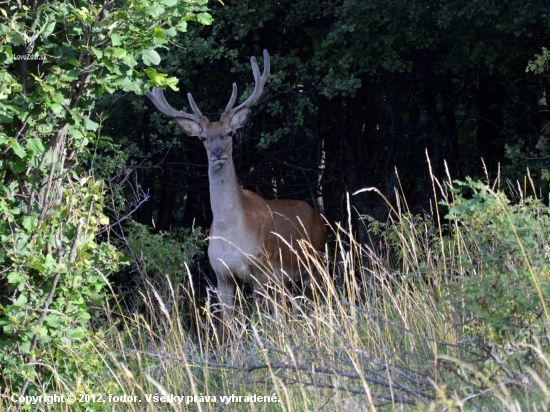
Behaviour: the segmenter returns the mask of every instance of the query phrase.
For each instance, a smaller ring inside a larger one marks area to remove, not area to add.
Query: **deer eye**
[[[206,136],[202,135],[198,137],[200,138],[199,139],[203,142],[206,140]]]
[[[230,129],[227,133],[228,138],[229,137],[232,137],[235,133],[235,131],[231,130]]]

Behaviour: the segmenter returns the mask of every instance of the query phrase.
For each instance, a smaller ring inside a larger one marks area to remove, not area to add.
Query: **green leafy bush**
[[[102,181],[88,176],[93,175],[83,161],[91,143],[101,146],[109,142],[99,141],[100,124],[90,118],[96,102],[104,94],[120,90],[140,93],[153,86],[175,88],[177,80],[155,71],[161,57],[156,50],[163,47],[180,32],[185,32],[188,21],[211,22],[204,8],[205,0],[179,2],[172,0],[131,0],[98,3],[83,1],[46,0],[39,2],[3,2],[0,9],[0,33],[3,40],[0,46],[0,230],[0,361],[0,389],[6,386],[19,395],[44,393],[64,385],[76,387],[75,365],[91,356],[86,350],[86,339],[94,336],[89,325],[91,308],[105,299],[105,286],[111,273],[117,270],[121,255],[113,245],[96,237],[97,231],[109,225],[109,218],[103,213],[104,189]],[[87,362],[86,373],[93,373],[94,362]]]
[[[1,267],[5,272],[3,296],[0,306],[0,363],[4,365],[2,378],[14,388],[23,388],[26,382],[43,382],[51,377],[50,369],[44,367],[39,375],[34,364],[36,357],[48,357],[42,349],[44,345],[57,349],[58,358],[50,361],[59,361],[73,345],[79,346],[87,335],[91,308],[102,303],[104,296],[103,288],[107,283],[107,276],[118,268],[121,255],[110,243],[96,243],[94,232],[110,221],[102,212],[102,183],[84,177],[76,182],[69,180],[62,201],[49,209],[47,218],[40,217],[38,207],[26,214],[16,198],[3,187],[4,192],[0,202]]]
[[[148,303],[149,316],[154,317],[162,313],[156,308],[150,308],[151,304],[157,305],[161,301],[179,305],[180,313],[187,314],[191,313],[190,308],[193,304],[192,300],[197,298],[186,294],[180,297],[179,290],[174,294],[173,285],[187,285],[190,281],[190,275],[189,268],[194,264],[196,259],[203,256],[204,252],[205,235],[200,228],[187,229],[181,228],[173,232],[166,232],[152,233],[152,228],[136,222],[132,222],[125,240],[124,250],[131,263],[132,279],[132,286],[141,293],[123,294],[127,306],[133,310],[143,305],[144,301]],[[143,299],[144,295],[148,295],[147,299]]]
[[[133,221],[128,231],[127,242],[127,254],[131,256],[138,272],[142,273],[146,272],[148,275],[160,277],[170,276],[170,280],[174,283],[182,282],[183,277],[187,277],[186,267],[194,264],[195,258],[203,256],[204,234],[200,228],[189,229],[181,228],[173,233],[167,232],[152,233],[152,229],[148,226]]]
[[[456,308],[491,332],[496,339],[516,335],[523,329],[538,323],[542,319],[549,320],[547,309],[550,287],[550,208],[537,199],[527,198],[514,206],[503,192],[496,192],[482,183],[469,180],[467,183],[455,182],[453,203],[445,203],[449,208],[448,218],[454,222],[453,237],[456,245],[461,245],[457,258],[462,274],[449,284],[447,297],[453,300]],[[469,198],[464,196],[464,189],[474,192]]]

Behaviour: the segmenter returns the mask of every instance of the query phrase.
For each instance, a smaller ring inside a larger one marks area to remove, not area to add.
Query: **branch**
[[[357,380],[364,380],[373,384],[384,387],[402,391],[415,397],[417,401],[402,399],[405,403],[416,405],[418,400],[426,405],[425,399],[435,399],[434,395],[418,388],[418,379],[412,382],[416,384],[416,388],[408,388],[397,382],[391,380],[384,375],[382,380],[352,371],[346,371],[323,367],[316,367],[312,365],[297,364],[275,363],[270,364],[234,365],[224,363],[193,360],[194,364],[202,365],[214,368],[231,370],[248,373],[259,370],[279,370],[295,372],[303,372],[313,376],[329,376],[342,377]],[[310,383],[294,380],[288,377],[284,376],[285,380],[310,386],[324,387],[365,395],[364,390],[351,389],[317,382]],[[155,353],[138,350],[131,350],[130,354],[140,354],[165,360],[171,360],[188,363],[188,359],[181,358],[163,353]],[[370,370],[365,371],[381,376],[380,374]],[[380,398],[387,399],[391,399],[382,394]]]
[[[120,224],[123,221],[130,217],[133,213],[137,211],[142,204],[149,200],[150,196],[149,194],[144,192],[140,189],[141,190],[141,194],[142,196],[137,204],[133,209],[121,218],[119,219],[115,222],[104,228],[95,234],[99,235],[109,230],[115,226]]]

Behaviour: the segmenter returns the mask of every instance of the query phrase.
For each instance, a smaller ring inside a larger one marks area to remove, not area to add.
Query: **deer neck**
[[[243,222],[244,218],[244,214],[242,202],[242,190],[237,181],[235,169],[231,156],[222,167],[210,165],[209,170],[210,202],[213,214],[213,225],[219,232],[236,226]]]

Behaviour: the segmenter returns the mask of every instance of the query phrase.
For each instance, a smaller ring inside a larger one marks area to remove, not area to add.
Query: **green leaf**
[[[113,57],[116,59],[120,59],[126,56],[127,53],[125,49],[121,48],[114,47],[110,47],[105,50],[105,54]]]
[[[168,37],[175,37],[177,35],[177,31],[175,27],[170,27],[169,29],[165,29],[163,30],[164,34]]]
[[[146,7],[146,14],[147,12],[149,18],[153,19],[157,19],[163,12],[164,14],[165,9],[164,7],[154,6],[148,6],[150,7]]]
[[[23,45],[25,44],[25,40],[21,34],[12,32],[10,31],[8,37],[7,35],[6,41],[13,44],[14,45]]]
[[[10,272],[7,277],[8,283],[13,284],[18,284],[23,282],[23,278],[21,276],[19,272]]]
[[[60,213],[59,218],[63,220],[68,216],[69,212],[68,208],[63,208],[65,209],[62,209]]]
[[[68,131],[70,135],[79,140],[83,139],[84,137],[84,136],[81,131],[80,131],[74,127],[70,126]]]
[[[88,130],[95,131],[97,131],[99,124],[91,120],[87,117],[84,117],[83,123],[85,128]]]
[[[97,59],[101,59],[103,56],[103,52],[100,50],[94,47],[91,47],[92,51],[97,58]]]
[[[176,77],[165,78],[167,86],[169,86],[172,90],[177,91],[179,91],[179,88],[176,86],[179,81]]]
[[[168,7],[172,7],[176,5],[178,1],[179,0],[161,0],[160,3]]]
[[[207,25],[211,25],[213,21],[213,19],[211,15],[207,13],[201,13],[197,15],[197,20],[200,24]]]
[[[56,92],[52,98],[52,101],[56,103],[60,103],[63,102],[64,98],[64,97],[62,93]]]
[[[57,328],[61,325],[60,318],[58,315],[47,315],[45,319],[46,322],[48,326],[53,328]]]
[[[131,92],[135,92],[139,91],[140,87],[140,85],[130,77],[125,77],[118,80],[117,80],[115,84],[120,88],[125,91]]]
[[[46,37],[53,33],[54,30],[56,25],[56,21],[52,21],[48,23],[45,28],[42,32],[41,35],[45,37]]]
[[[181,32],[186,32],[187,28],[187,22],[185,20],[181,20],[176,26],[176,29]]]
[[[91,320],[91,316],[90,314],[86,312],[82,312],[82,313],[78,315],[78,319],[84,322],[87,322],[90,318]]]
[[[66,330],[66,333],[71,336],[77,339],[81,339],[85,337],[85,328],[77,328],[70,330],[71,329]]]
[[[31,232],[36,228],[38,224],[38,220],[37,216],[24,216],[22,220],[22,223],[23,227],[28,231],[26,232]]]
[[[114,93],[116,90],[117,89],[107,84],[106,84],[102,86],[104,87],[103,88],[109,93]]]
[[[24,353],[28,353],[30,350],[31,343],[28,339],[27,341],[22,342],[20,346],[22,352]],[[22,307],[24,305],[18,305]],[[26,302],[26,297],[25,299],[25,304]]]
[[[15,306],[24,307],[25,307],[28,301],[28,300],[25,294],[20,294],[15,303],[14,304]]]
[[[41,140],[36,138],[32,138],[27,140],[26,144],[26,148],[32,152],[33,153],[38,155],[42,154],[45,150],[45,148]]]
[[[78,75],[76,71],[77,70],[68,70],[62,72],[61,79],[63,81],[73,81],[78,79]]]
[[[72,36],[78,36],[82,35],[83,31],[84,30],[80,27],[74,27],[69,30],[69,34]]]
[[[156,69],[152,67],[147,67],[149,68],[145,68],[144,71],[148,78],[154,81],[158,73]]]
[[[54,103],[50,105],[50,107],[54,114],[59,117],[64,116],[65,109],[64,108],[60,103]]]
[[[11,64],[13,60],[13,54],[11,46],[7,45],[0,47],[0,63],[9,64]]]
[[[15,154],[22,159],[23,158],[26,156],[26,152],[21,146],[18,141],[14,140],[15,139],[10,139],[10,144]]]
[[[48,84],[52,84],[52,85],[56,84],[58,80],[58,76],[52,73],[53,74],[48,74],[46,77],[46,81]]]
[[[126,38],[115,33],[114,33],[110,36],[111,40],[112,46],[117,46],[121,45]]]
[[[130,54],[126,54],[122,59],[123,62],[130,67],[132,67],[132,68],[138,64],[138,63],[134,58],[134,56]]]
[[[5,114],[0,114],[0,123],[12,123],[13,121],[13,117]]]
[[[160,63],[161,59],[159,54],[154,50],[147,50],[143,53],[142,58],[142,60],[145,65],[149,66],[153,65],[157,65]]]

